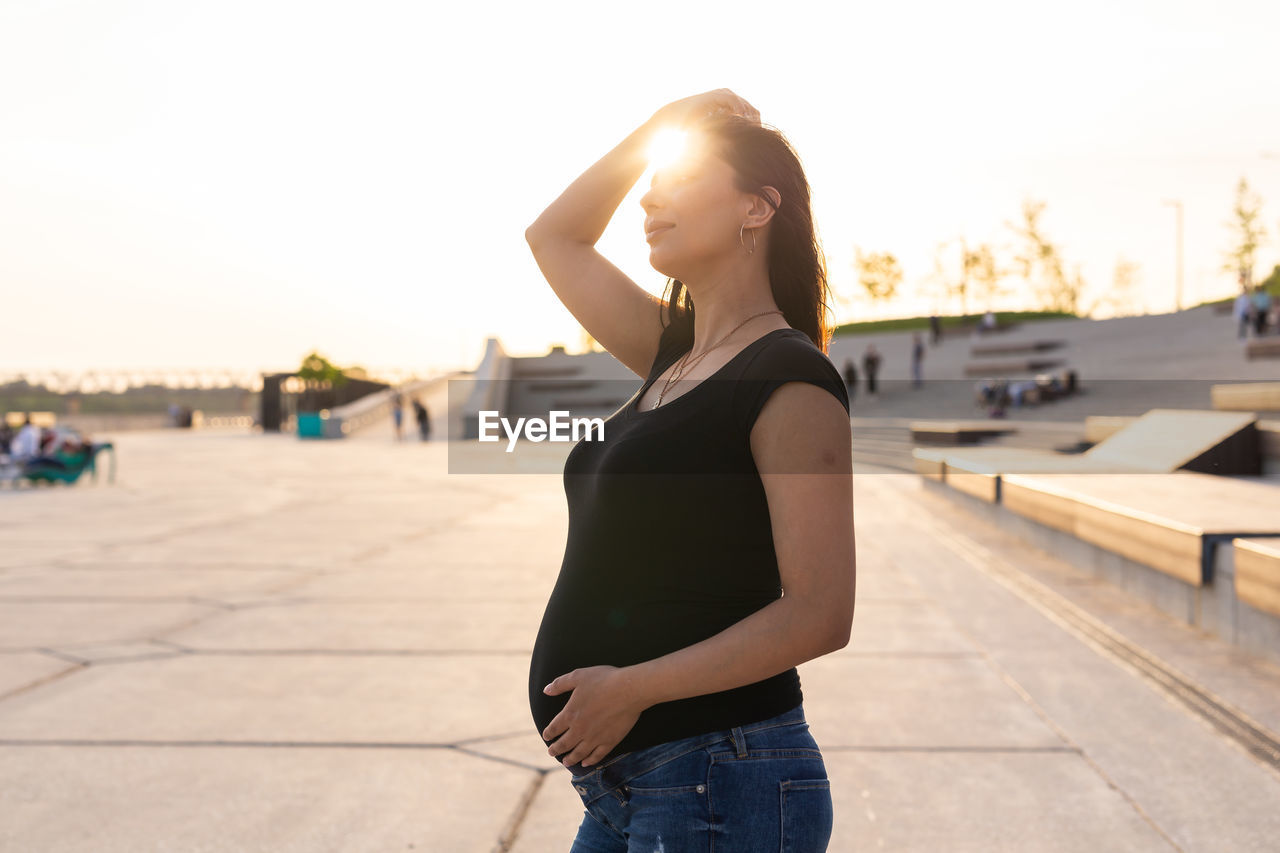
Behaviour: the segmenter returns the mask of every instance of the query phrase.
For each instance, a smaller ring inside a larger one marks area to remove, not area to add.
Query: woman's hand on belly
[[[648,706],[636,693],[628,669],[602,665],[573,670],[554,679],[543,691],[548,695],[557,695],[566,691],[573,691],[568,702],[542,733],[544,740],[550,742],[549,753],[567,766],[579,763],[588,766],[601,759],[621,741],[634,726],[642,711]]]

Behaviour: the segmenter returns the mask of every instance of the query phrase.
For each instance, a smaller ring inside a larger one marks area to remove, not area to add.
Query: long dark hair
[[[713,151],[735,169],[735,185],[743,192],[759,194],[772,205],[774,201],[761,189],[766,186],[775,187],[782,198],[771,220],[766,246],[771,295],[790,326],[804,332],[825,355],[831,335],[828,319],[830,294],[824,256],[814,227],[809,186],[797,154],[779,130],[734,116],[705,123],[697,132],[708,140]],[[692,344],[695,313],[692,296],[681,281],[669,277],[663,298],[673,331],[679,339]]]

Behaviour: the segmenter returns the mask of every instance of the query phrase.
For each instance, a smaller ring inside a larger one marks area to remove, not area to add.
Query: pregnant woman
[[[567,456],[563,478],[569,513],[566,553],[535,642],[528,684],[532,716],[550,754],[565,766],[586,810],[571,853],[825,851],[832,833],[833,809],[828,772],[805,718],[797,665],[848,645],[854,612],[855,566],[849,402],[843,379],[827,356],[827,278],[812,219],[808,183],[793,149],[745,100],[725,88],[673,102],[661,109],[573,182],[526,231],[527,242],[556,295],[596,340],[645,381],[634,397],[605,421],[604,440],[580,441]],[[649,165],[652,142],[674,128],[686,132],[683,154],[657,166],[642,200],[651,266],[669,278],[663,300],[652,297],[593,248],[618,206]]]

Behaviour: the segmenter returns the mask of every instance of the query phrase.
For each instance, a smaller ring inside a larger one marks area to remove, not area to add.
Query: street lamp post
[[[1181,200],[1166,200],[1163,204],[1176,208],[1176,249],[1177,253],[1176,264],[1176,310],[1182,311],[1183,289],[1183,204]]]

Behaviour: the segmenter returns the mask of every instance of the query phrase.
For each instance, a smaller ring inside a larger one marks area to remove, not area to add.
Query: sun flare
[[[689,146],[689,135],[686,131],[675,129],[659,130],[650,144],[648,153],[651,166],[656,169],[661,169],[678,161],[686,152]]]

